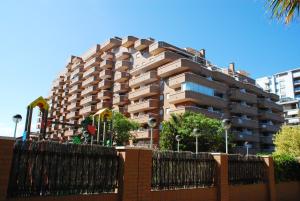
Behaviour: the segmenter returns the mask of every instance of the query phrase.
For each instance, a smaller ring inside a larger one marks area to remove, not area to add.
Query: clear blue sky
[[[52,81],[56,75],[64,66],[69,55],[79,55],[94,44],[103,42],[110,37],[132,35],[140,37],[151,37],[171,43],[181,47],[192,47],[198,49],[206,48],[208,59],[218,66],[226,66],[233,61],[237,64],[237,68],[243,69],[249,72],[254,78],[293,68],[300,67],[300,22],[295,22],[288,26],[270,19],[270,15],[266,12],[264,0],[228,0],[224,1],[198,0],[191,1],[187,0],[122,0],[117,1],[109,0],[105,1],[89,0],[80,1],[54,0],[26,1],[4,0],[0,2],[0,53],[1,57],[0,61],[1,75],[0,135],[8,135],[12,133],[13,124],[10,117],[19,112],[25,119],[26,105],[40,95],[47,96]],[[17,133],[21,134],[22,127]]]

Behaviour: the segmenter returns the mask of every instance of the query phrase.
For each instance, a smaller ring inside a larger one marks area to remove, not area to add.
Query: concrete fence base
[[[225,154],[212,154],[218,165],[217,172],[217,181],[214,187],[195,188],[187,189],[165,190],[151,190],[152,153],[152,151],[148,149],[126,147],[118,149],[120,160],[119,187],[117,193],[105,193],[97,195],[81,195],[36,197],[12,199],[7,199],[6,196],[9,179],[13,150],[14,140],[0,138],[0,201],[11,200],[45,201],[50,200],[64,201],[66,200],[99,201],[300,201],[300,182],[287,182],[275,184],[273,161],[271,157],[266,157],[265,162],[267,166],[268,179],[268,183],[264,184],[242,185],[229,185],[228,180],[228,156]]]

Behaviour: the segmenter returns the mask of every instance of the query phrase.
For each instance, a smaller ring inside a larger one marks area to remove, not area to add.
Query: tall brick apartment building
[[[51,105],[50,118],[66,122],[77,123],[85,117],[103,108],[111,108],[116,111],[120,112],[142,124],[146,124],[149,117],[155,117],[159,122],[168,119],[172,113],[182,113],[186,111],[200,112],[209,117],[220,119],[227,118],[232,120],[231,132],[234,136],[237,146],[235,151],[243,151],[245,141],[249,142],[252,151],[273,151],[272,137],[278,130],[280,125],[283,121],[281,106],[274,103],[279,100],[277,95],[263,91],[255,85],[255,81],[242,72],[236,71],[233,63],[226,69],[218,68],[205,59],[205,50],[197,51],[191,48],[182,49],[164,42],[151,39],[141,39],[131,36],[123,38],[114,37],[102,44],[94,46],[81,56],[71,56],[64,70],[53,83],[49,99]],[[68,136],[73,135],[73,130],[61,125],[53,125],[49,130],[54,138],[61,135]],[[138,144],[148,144],[150,135],[148,129],[142,129],[135,133]],[[160,125],[154,131],[154,142],[158,142]]]

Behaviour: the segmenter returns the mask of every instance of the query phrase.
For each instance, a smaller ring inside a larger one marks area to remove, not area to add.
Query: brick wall
[[[98,201],[182,201],[298,201],[300,196],[300,182],[292,182],[280,183],[275,185],[273,163],[272,158],[265,158],[265,162],[268,167],[268,178],[269,182],[265,184],[243,185],[236,185],[232,186],[228,184],[228,158],[226,154],[214,154],[214,158],[218,164],[217,173],[217,178],[215,187],[196,188],[190,189],[166,190],[151,191],[151,184],[152,156],[152,151],[148,149],[143,149],[127,147],[118,148],[120,159],[120,163],[119,186],[118,193],[105,193],[97,195],[78,195],[50,197],[39,197],[19,199],[9,199],[12,200],[45,201],[52,200],[63,201],[67,200]],[[0,138],[0,201],[6,200],[6,194],[9,176],[11,162],[13,154],[13,140]]]

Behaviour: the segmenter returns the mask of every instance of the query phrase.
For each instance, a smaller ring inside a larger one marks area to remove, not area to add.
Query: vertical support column
[[[7,195],[7,190],[9,182],[9,180],[11,165],[13,157],[13,150],[14,142],[15,142],[13,138],[0,137],[0,165],[0,201],[5,200]]]
[[[138,201],[138,180],[139,170],[138,172],[139,164],[139,151],[138,149],[118,148],[117,148],[119,153],[120,159],[120,169],[119,186],[118,190],[119,200],[126,201]]]
[[[216,161],[218,165],[217,170],[217,184],[216,184],[218,191],[217,200],[220,201],[229,201],[229,193],[228,174],[228,154],[216,153],[212,155],[214,156],[214,158]]]
[[[269,197],[269,201],[277,201],[276,195],[275,178],[274,169],[274,165],[273,158],[270,156],[265,156],[264,158],[263,156],[266,165],[267,167],[267,173],[268,185]]]
[[[151,201],[151,182],[152,160],[152,150],[148,149],[139,149],[132,147],[124,148],[118,148],[120,159],[121,169],[119,181],[119,200],[126,201]]]
[[[151,201],[151,190],[152,170],[152,150],[150,149],[140,149],[139,154],[139,169],[138,188],[138,200],[141,201]]]

